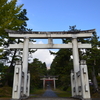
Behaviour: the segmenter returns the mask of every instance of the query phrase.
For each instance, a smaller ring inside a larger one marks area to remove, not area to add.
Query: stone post
[[[75,78],[73,70],[71,70],[71,87],[72,97],[74,97],[76,95],[75,90],[75,85],[76,87],[75,81],[76,83]]]
[[[43,89],[45,89],[45,78],[43,78]]]
[[[27,97],[29,97],[30,93],[30,72],[28,72],[27,77],[28,78],[27,81]]]
[[[14,72],[14,76],[13,87],[12,96],[12,100],[17,100],[21,99],[21,82],[22,72],[22,68],[21,64],[16,64],[15,67]]]
[[[88,100],[90,100],[91,96],[90,98],[90,92],[89,83],[88,74],[87,65],[86,64],[82,64],[81,62],[80,69],[81,73],[81,77],[82,91],[82,95],[83,99]]]
[[[29,44],[28,46],[29,42],[29,38],[27,37],[24,38],[23,51],[23,65],[24,79],[24,91],[23,92],[25,96],[27,95],[26,92],[27,84],[27,80],[28,66],[28,50]]]
[[[53,78],[54,84],[54,89],[56,89],[55,78]]]
[[[76,75],[79,70],[79,59],[78,46],[77,37],[72,37],[72,41],[73,55],[73,59],[74,71],[75,85],[75,92],[76,96],[81,95],[81,93],[78,89],[81,85],[80,80],[81,79],[76,76],[78,75]]]

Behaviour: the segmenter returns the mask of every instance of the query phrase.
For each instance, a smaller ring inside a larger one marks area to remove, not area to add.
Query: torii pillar
[[[76,76],[76,74],[79,70],[79,59],[78,46],[77,37],[72,37],[72,47],[73,51],[72,49],[73,53],[73,62],[74,70],[74,74],[75,78],[74,76],[75,80],[75,95],[81,95],[81,92],[78,92],[78,86],[81,86],[80,78],[79,80]]]
[[[73,79],[75,80],[71,82],[72,86],[72,96],[75,97],[82,96],[82,87],[83,83],[82,85],[81,80],[83,81],[85,80],[83,80],[79,77],[77,77],[77,74],[80,74],[80,68],[79,57],[78,48],[91,48],[91,43],[89,47],[87,47],[87,44],[84,44],[83,47],[81,43],[78,43],[77,38],[81,36],[82,35],[83,35],[84,38],[86,36],[84,34],[73,34],[72,39],[72,44],[73,58],[73,62],[74,70],[75,71],[71,72],[71,77],[72,77],[74,78],[70,80],[74,80]]]
[[[29,37],[25,37],[24,39],[23,48],[23,65],[24,79],[24,87],[23,94],[26,95],[27,93],[26,94],[27,88],[27,80],[28,66],[28,56],[29,42]]]

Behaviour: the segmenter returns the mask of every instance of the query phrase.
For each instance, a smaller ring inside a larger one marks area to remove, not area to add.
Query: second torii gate
[[[58,76],[41,76],[40,80],[43,80],[43,89],[45,89],[46,81],[53,81],[53,84],[55,90],[56,88],[56,82],[54,81],[58,80]]]
[[[89,38],[93,35],[91,34],[96,30],[93,29],[93,30],[78,31],[74,32],[69,31],[53,32],[24,32],[9,30],[7,30],[5,31],[9,33],[9,37],[16,38],[22,38],[24,39],[24,43],[14,44],[10,44],[9,48],[12,49],[23,49],[23,64],[24,80],[24,95],[26,95],[26,91],[27,79],[28,63],[28,49],[32,48],[33,49],[53,49],[68,48],[72,48],[73,50],[73,61],[74,69],[74,73],[77,73],[79,70],[79,59],[78,48],[91,48],[91,44],[83,44],[77,41],[77,38]],[[72,43],[64,44],[53,44],[53,39],[61,39],[64,38],[72,38]],[[48,44],[34,44],[29,42],[29,40],[30,38],[35,39],[48,39]],[[77,79],[76,75],[75,77],[75,85],[76,91],[74,95],[80,95],[80,93],[78,91],[78,87],[81,83],[79,79]]]

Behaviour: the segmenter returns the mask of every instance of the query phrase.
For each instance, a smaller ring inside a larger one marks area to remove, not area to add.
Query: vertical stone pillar
[[[75,90],[76,85],[75,84],[76,80],[75,82],[75,78],[73,70],[71,72],[71,87],[72,97],[74,97],[76,95]]]
[[[74,68],[74,72],[78,72],[79,70],[79,59],[78,46],[77,38],[73,38],[72,40],[72,44],[73,54],[73,62]]]
[[[82,91],[82,95],[83,99],[90,100],[91,96],[90,98],[90,92],[89,83],[88,74],[87,65],[80,65],[81,77]]]
[[[27,77],[28,78],[27,81],[27,97],[29,97],[30,93],[30,72],[28,72]]]
[[[55,78],[53,79],[54,83],[54,89],[56,89]]]
[[[43,78],[43,89],[45,89],[45,78]]]
[[[13,88],[12,95],[12,100],[16,100],[14,99],[18,100],[21,99],[21,81],[22,73],[22,69],[21,65],[15,65],[14,74]]]
[[[79,95],[81,95],[80,91],[78,90],[81,85],[80,78],[78,78],[76,74],[79,70],[79,59],[78,46],[77,37],[73,37],[72,39],[72,43],[73,53],[73,59],[74,71],[75,85],[75,92],[76,96]]]
[[[48,44],[53,44],[53,42],[52,38],[48,38]]]
[[[24,91],[23,92],[25,96],[27,95],[26,92],[27,84],[27,80],[28,66],[28,53],[29,41],[29,37],[25,37],[24,39],[23,50],[23,65],[24,79]]]
[[[22,74],[21,83],[21,97],[25,96],[24,95],[23,91],[24,93],[24,72],[22,70]]]

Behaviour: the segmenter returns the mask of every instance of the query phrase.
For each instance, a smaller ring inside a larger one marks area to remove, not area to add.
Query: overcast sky
[[[68,27],[71,26],[76,25],[77,27],[75,28],[83,30],[93,29],[96,29],[98,36],[100,36],[100,4],[100,0],[18,0],[18,4],[24,4],[23,9],[25,8],[27,11],[27,16],[29,19],[29,21],[27,23],[29,28],[33,29],[33,31],[66,31],[70,28]],[[43,61],[47,63],[48,66],[52,61],[53,57],[53,56],[50,55],[48,51],[49,50],[39,50],[32,56],[35,57],[36,57]],[[38,44],[41,41],[43,42],[41,43],[47,43],[47,40],[38,40],[37,41]],[[61,40],[55,40],[54,43],[61,43]],[[53,50],[56,51],[58,50]]]

